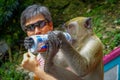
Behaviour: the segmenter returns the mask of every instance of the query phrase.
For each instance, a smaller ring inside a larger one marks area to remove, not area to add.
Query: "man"
[[[49,31],[52,31],[53,29],[53,27],[51,15],[49,11],[46,7],[38,5],[34,4],[36,5],[32,5],[28,7],[22,12],[21,17],[21,26],[24,32],[27,32],[25,33],[29,36],[41,34],[45,34]],[[34,58],[32,62],[38,65],[39,68],[40,66],[39,67],[40,64],[35,61],[37,61],[44,65],[44,61],[40,54],[39,53],[37,58],[33,55],[31,53],[27,53],[25,54],[24,55],[24,59],[22,63],[22,65],[25,69],[29,69],[28,70],[33,72],[35,71],[34,69],[35,67],[33,63],[33,67],[30,66],[29,68],[29,63],[26,62],[31,59],[30,57],[35,57]],[[29,57],[26,56],[31,56]]]
[[[34,4],[36,5],[32,5],[28,7],[22,12],[21,17],[21,26],[24,32],[27,32],[25,33],[29,36],[36,35],[44,34],[48,33],[48,32],[53,30],[53,25],[51,15],[49,11],[45,6],[38,5]],[[40,55],[39,53],[37,57],[30,53],[25,53],[23,58],[24,58],[21,65],[26,69],[30,71],[35,73],[39,79],[38,80],[42,79],[43,80],[56,80],[54,76],[51,76],[47,74],[42,70],[44,67],[44,60],[42,56],[41,57],[41,53]],[[30,47],[26,45],[28,44],[24,44],[28,47]],[[68,75],[70,74],[65,74]],[[35,79],[37,80],[37,78]],[[61,80],[63,80],[62,78]],[[58,75],[59,77],[59,74]]]

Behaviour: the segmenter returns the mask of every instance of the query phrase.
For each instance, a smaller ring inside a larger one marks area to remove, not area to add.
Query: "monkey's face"
[[[74,39],[75,40],[80,38],[81,37],[85,35],[83,34],[87,34],[91,28],[91,18],[83,17],[76,17],[78,18],[74,18],[64,24],[66,25],[64,26],[66,31],[71,35],[72,39]]]
[[[78,29],[77,29],[79,25],[78,25],[76,21],[72,21],[74,22],[69,23],[71,24],[65,25],[65,28],[66,32],[67,32],[71,35],[72,39],[77,39]]]

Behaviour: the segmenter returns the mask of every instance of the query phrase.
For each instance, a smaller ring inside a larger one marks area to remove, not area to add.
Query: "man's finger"
[[[27,59],[31,57],[30,56],[29,53],[25,53],[23,56],[23,59]]]
[[[28,52],[28,53],[31,58],[35,58],[36,56],[32,53]]]

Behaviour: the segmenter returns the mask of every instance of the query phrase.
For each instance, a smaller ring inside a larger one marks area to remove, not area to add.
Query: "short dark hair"
[[[51,22],[52,20],[51,14],[47,7],[36,4],[29,6],[22,12],[20,20],[21,20],[21,26],[24,32],[25,30],[25,26],[26,20],[32,17],[37,15],[42,14],[48,22]]]

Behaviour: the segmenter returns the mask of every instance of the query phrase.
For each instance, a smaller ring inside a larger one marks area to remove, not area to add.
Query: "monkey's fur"
[[[103,47],[102,43],[98,37],[94,34],[91,25],[91,18],[83,17],[78,17],[76,18],[69,20],[71,21],[66,22],[64,26],[66,30],[71,36],[72,38],[71,43],[66,40],[62,32],[58,32],[58,34],[56,35],[51,32],[48,35],[49,40],[48,41],[49,46],[50,46],[48,50],[48,56],[46,60],[45,69],[45,71],[55,77],[62,77],[60,76],[64,74],[58,74],[56,73],[59,72],[63,71],[62,73],[65,71],[61,70],[61,67],[59,68],[55,68],[56,66],[61,66],[66,67],[69,66],[74,73],[78,76],[84,80],[103,80],[103,64],[102,60],[103,52]],[[60,40],[61,42],[61,46],[59,51],[57,51],[58,45],[58,41]],[[68,75],[62,79],[58,79],[61,80],[67,80]],[[77,79],[73,79],[72,76],[68,76],[72,78],[71,80],[75,80]],[[55,49],[55,53],[54,51]],[[54,61],[53,59],[54,57]]]

